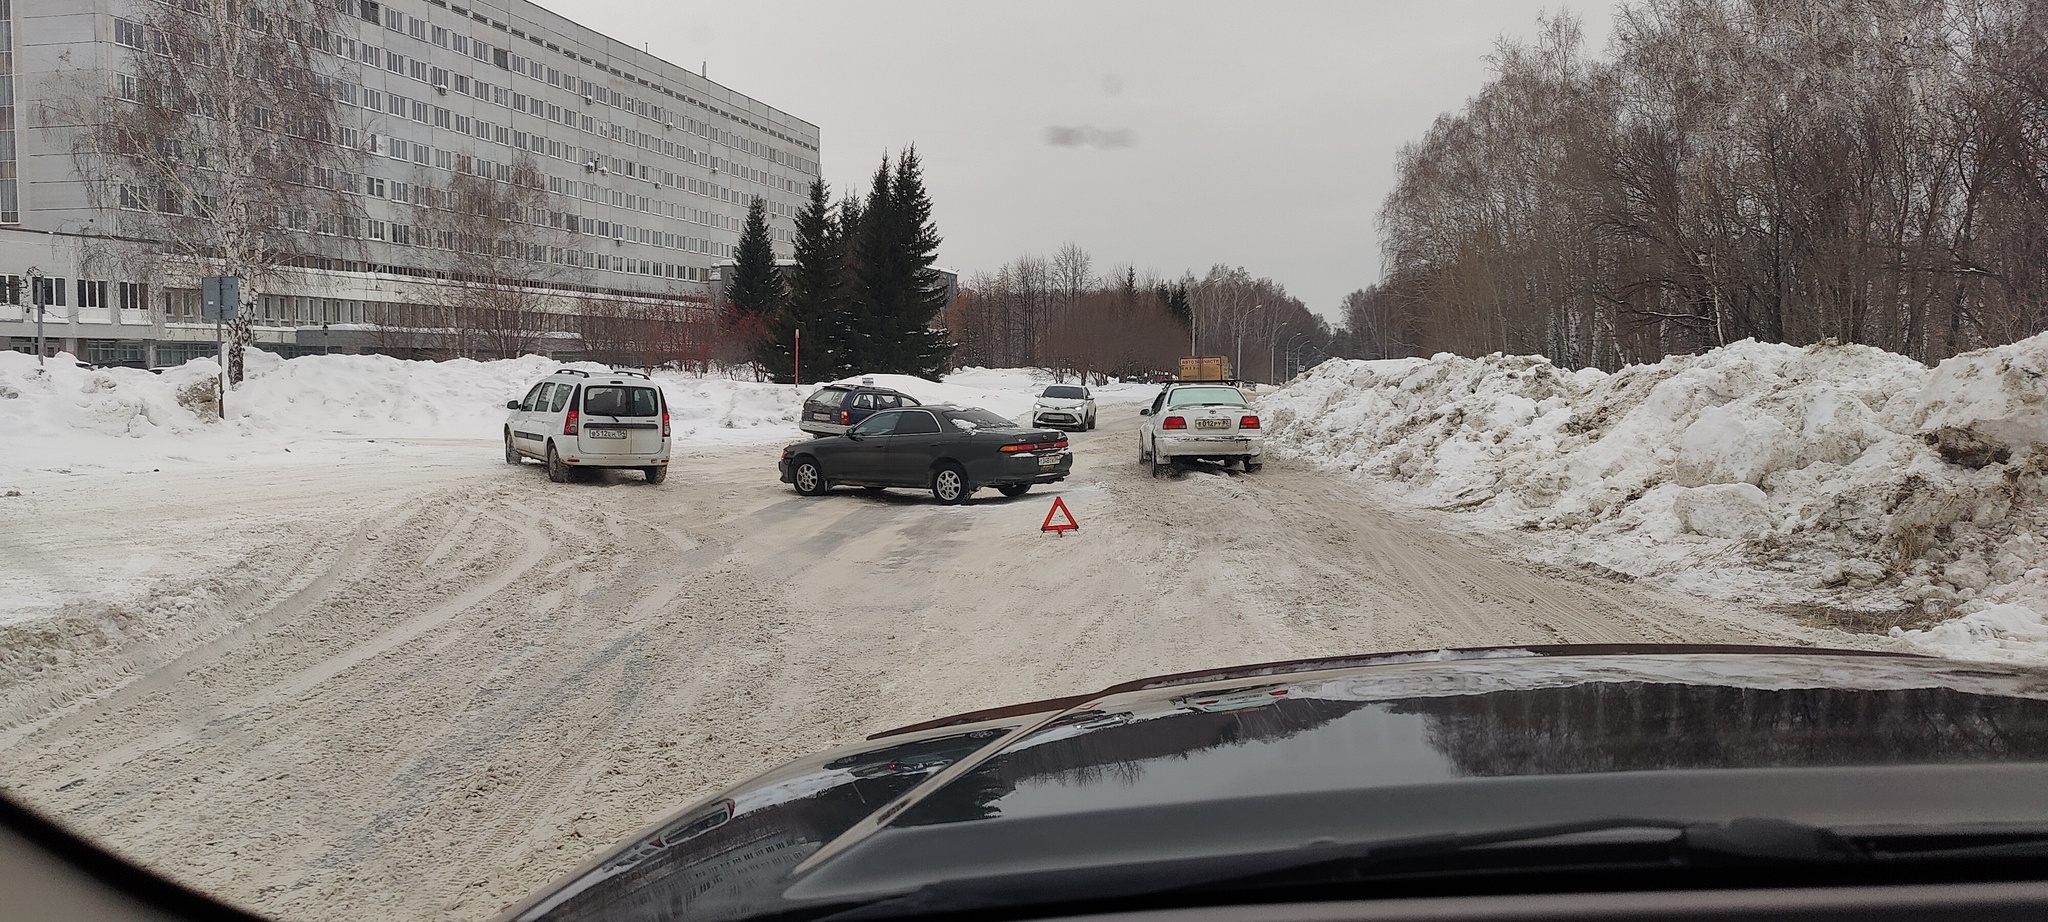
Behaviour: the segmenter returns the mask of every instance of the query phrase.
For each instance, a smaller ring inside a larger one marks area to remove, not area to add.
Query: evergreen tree
[[[935,378],[948,368],[952,348],[945,331],[931,328],[948,299],[940,274],[932,268],[941,239],[932,220],[932,207],[922,180],[920,163],[913,147],[901,154],[892,175],[885,158],[863,216],[858,250],[857,291],[864,365],[874,370]]]
[[[1166,301],[1166,305],[1170,313],[1184,324],[1192,324],[1192,306],[1189,296],[1186,282],[1182,281],[1173,287]]]
[[[808,206],[797,216],[794,246],[795,266],[788,281],[787,294],[757,355],[757,361],[781,383],[832,380],[845,374],[842,359],[845,319],[842,302],[844,286],[844,246],[826,186],[820,178],[810,185]],[[804,334],[800,344],[803,381],[795,378],[799,329]]]
[[[842,208],[843,230],[848,242],[847,276],[848,284],[845,353],[849,373],[895,372],[891,331],[894,325],[888,316],[891,306],[886,286],[874,283],[890,264],[889,247],[891,180],[887,156],[875,173],[864,204],[856,202]]]
[[[756,197],[750,206],[735,253],[734,277],[726,293],[734,315],[730,320],[734,325],[764,329],[785,298],[785,286],[776,265],[767,225],[763,200]]]

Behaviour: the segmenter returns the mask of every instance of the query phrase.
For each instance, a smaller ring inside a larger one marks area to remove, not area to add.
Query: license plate
[[[627,438],[627,434],[624,430],[603,428],[591,428],[586,431],[592,438],[603,439],[623,439]]]
[[[1221,418],[1200,418],[1195,421],[1196,428],[1201,429],[1227,429],[1230,425],[1230,420]]]
[[[1061,457],[1057,455],[1041,455],[1038,460],[1040,468],[1053,468],[1057,467]]]

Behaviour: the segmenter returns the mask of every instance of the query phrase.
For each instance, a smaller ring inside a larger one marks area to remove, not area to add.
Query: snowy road
[[[1485,541],[1378,507],[1360,485],[1280,461],[1249,477],[1197,473],[1155,482],[1135,462],[1132,408],[1105,407],[1103,430],[1076,435],[1078,480],[1009,501],[987,492],[972,506],[942,507],[911,491],[801,498],[774,479],[774,446],[680,451],[669,483],[650,489],[633,476],[553,486],[537,466],[507,469],[490,441],[364,445],[346,466],[265,463],[224,473],[144,473],[122,490],[81,481],[6,500],[11,522],[68,522],[60,533],[11,528],[0,540],[0,590],[74,602],[64,616],[0,628],[0,772],[10,792],[180,879],[283,919],[484,919],[658,815],[781,760],[888,727],[959,710],[1072,693],[1147,674],[1250,661],[1440,646],[1585,641],[1876,643],[1634,586],[1535,570]],[[1051,491],[1066,497],[1083,529],[1063,538],[1039,533]]]

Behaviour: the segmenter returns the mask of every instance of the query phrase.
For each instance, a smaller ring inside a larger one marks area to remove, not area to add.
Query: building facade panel
[[[818,127],[524,0],[460,4],[443,0],[342,0],[339,17],[313,41],[336,107],[335,140],[344,155],[329,181],[348,193],[348,214],[305,216],[329,255],[273,281],[277,303],[258,306],[258,341],[303,349],[302,335],[321,329],[331,341],[334,324],[406,323],[404,307],[443,299],[462,228],[422,221],[431,193],[464,176],[502,183],[523,165],[543,176],[546,204],[529,217],[542,231],[516,250],[525,275],[542,279],[551,311],[570,313],[590,297],[626,304],[705,303],[716,294],[712,268],[730,259],[751,200],[764,201],[779,256],[789,254],[794,219],[819,171]],[[106,207],[152,207],[146,196],[92,203],[71,146],[78,127],[63,124],[64,101],[95,91],[111,96],[136,92],[124,65],[148,43],[143,25],[155,0],[0,0],[11,41],[15,111],[32,114],[17,132],[18,214],[0,225],[0,274],[23,275],[32,267],[65,288],[67,304],[48,300],[47,335],[72,348],[87,340],[145,340],[145,362],[158,341],[182,344],[213,333],[176,320],[187,281],[91,278],[96,236],[112,226]],[[120,305],[104,305],[84,283],[106,283],[109,291],[142,291],[144,303],[122,318]],[[0,334],[21,349],[34,312],[0,310]],[[0,156],[0,207],[5,201],[5,158]],[[554,345],[573,352],[573,338],[555,337]]]

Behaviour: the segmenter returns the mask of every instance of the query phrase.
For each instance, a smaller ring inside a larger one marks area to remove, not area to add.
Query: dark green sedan
[[[785,448],[779,462],[780,478],[805,496],[819,495],[836,485],[855,485],[870,489],[893,487],[929,489],[941,503],[958,504],[983,487],[993,487],[1006,496],[1019,496],[1034,484],[1061,482],[1071,472],[1072,458],[1067,437],[1059,431],[1025,428],[986,410],[946,405],[932,405],[876,413],[841,435],[797,443]]]

